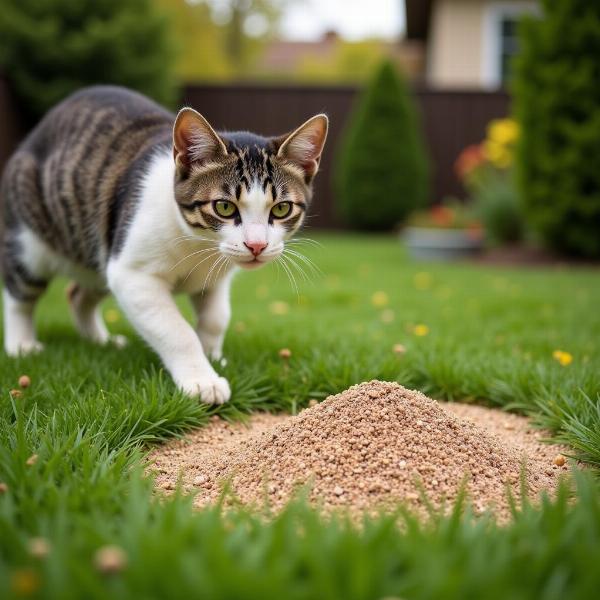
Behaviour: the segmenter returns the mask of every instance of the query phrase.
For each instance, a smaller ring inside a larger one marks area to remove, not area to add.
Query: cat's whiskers
[[[208,242],[214,243],[216,241],[209,238],[201,237],[203,236],[193,235],[188,234],[180,236],[173,238],[170,242],[170,244],[176,246],[188,241],[203,242],[203,243]]]
[[[294,275],[289,267],[286,262],[287,257],[282,253],[278,259],[278,261],[286,273],[292,287],[296,292],[297,296],[299,296],[299,291],[297,283]]]
[[[218,249],[214,251],[213,252],[213,253],[208,255],[204,257],[190,270],[183,281],[183,283],[185,283],[194,271],[202,264],[207,260],[213,258],[214,258],[214,256],[219,254],[219,250]]]
[[[311,259],[304,255],[300,252],[294,249],[290,248],[285,248],[284,253],[286,252],[296,257],[304,263],[310,270],[314,276],[322,277],[324,275],[322,271]]]
[[[202,288],[203,293],[209,283],[212,273],[215,272],[215,282],[217,279],[217,277],[223,265],[226,264],[229,259],[226,255],[220,255],[216,261],[213,264],[209,270],[207,276],[206,275]],[[218,264],[218,269],[216,272],[215,270]]]
[[[305,237],[298,237],[290,239],[286,243],[286,244],[290,244],[290,243],[299,245],[302,244],[307,244],[312,245],[316,247],[323,248],[323,244],[313,239]]]
[[[290,265],[295,268],[297,272],[301,275],[304,280],[308,282],[310,280],[309,279],[306,273],[302,268],[297,262],[293,256],[289,254],[286,254],[286,258],[288,259]]]
[[[186,260],[194,256],[208,252],[208,251],[217,249],[217,246],[213,246],[211,247],[195,251],[189,254],[182,258],[176,263],[171,268],[169,271],[173,270],[182,263]]]
[[[223,266],[224,274],[225,274],[229,265],[231,259],[227,256],[225,256],[225,260],[222,263],[217,272],[215,276],[215,283],[219,278],[221,273],[221,269]]]

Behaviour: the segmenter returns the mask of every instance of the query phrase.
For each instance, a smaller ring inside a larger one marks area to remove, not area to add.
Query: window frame
[[[497,89],[503,87],[501,63],[502,39],[502,21],[507,18],[517,18],[525,14],[541,15],[541,8],[538,2],[531,0],[524,1],[510,0],[487,3],[484,9],[482,33],[482,67],[481,78],[483,86],[489,89]]]

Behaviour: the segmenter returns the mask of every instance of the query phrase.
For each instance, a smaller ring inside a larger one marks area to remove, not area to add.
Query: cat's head
[[[277,137],[266,138],[249,133],[217,133],[202,115],[190,108],[184,108],[178,114],[174,125],[173,148],[176,167],[175,184],[175,196],[182,218],[189,233],[215,242],[220,252],[242,267],[251,268],[267,263],[281,255],[286,240],[290,238],[302,224],[311,196],[311,183],[317,172],[328,129],[328,118],[322,114],[314,116],[291,133]]]

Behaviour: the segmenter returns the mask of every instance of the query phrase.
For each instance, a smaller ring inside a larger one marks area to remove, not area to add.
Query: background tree
[[[235,69],[226,51],[227,33],[225,26],[215,22],[210,6],[203,2],[192,2],[185,0],[153,0],[168,17],[173,35],[173,43],[176,49],[175,72],[179,80],[188,83],[203,81],[222,81],[229,80],[235,77]]]
[[[564,2],[543,0],[543,18],[527,18],[520,26],[520,54],[515,65],[516,78],[514,83],[515,111],[522,130],[517,155],[518,180],[526,213],[531,224],[552,248],[585,256],[600,256],[600,108],[600,3],[586,0],[571,0]]]
[[[383,61],[361,97],[348,125],[340,147],[337,163],[335,180],[339,211],[348,224],[359,229],[376,230],[389,230],[405,219],[411,211],[427,200],[429,168],[417,113],[406,84],[389,61]]]
[[[29,117],[36,118],[75,89],[94,83],[113,83],[129,86],[167,104],[175,99],[176,89],[172,71],[173,51],[167,20],[152,0],[96,0],[89,2],[73,0],[2,0],[0,14],[0,63]]]
[[[332,52],[328,56],[308,54],[301,60],[295,73],[286,73],[288,79],[291,75],[296,79],[314,82],[319,81],[327,83],[337,82],[344,83],[352,83],[368,81],[374,71],[382,61],[388,57],[394,63],[394,58],[390,56],[390,46],[380,39],[370,39],[351,42],[338,37],[333,44]]]
[[[253,60],[260,52],[265,42],[276,30],[285,6],[295,0],[191,0],[191,4],[204,4],[210,7],[214,21],[223,27],[225,33],[224,48],[229,61],[237,77],[244,77]]]

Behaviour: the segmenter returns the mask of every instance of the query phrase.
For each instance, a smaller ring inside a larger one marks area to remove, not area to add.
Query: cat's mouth
[[[242,261],[241,259],[237,261],[238,266],[249,270],[257,268],[264,265],[269,261],[264,260],[260,260],[258,257],[254,257],[254,258],[247,260]]]

